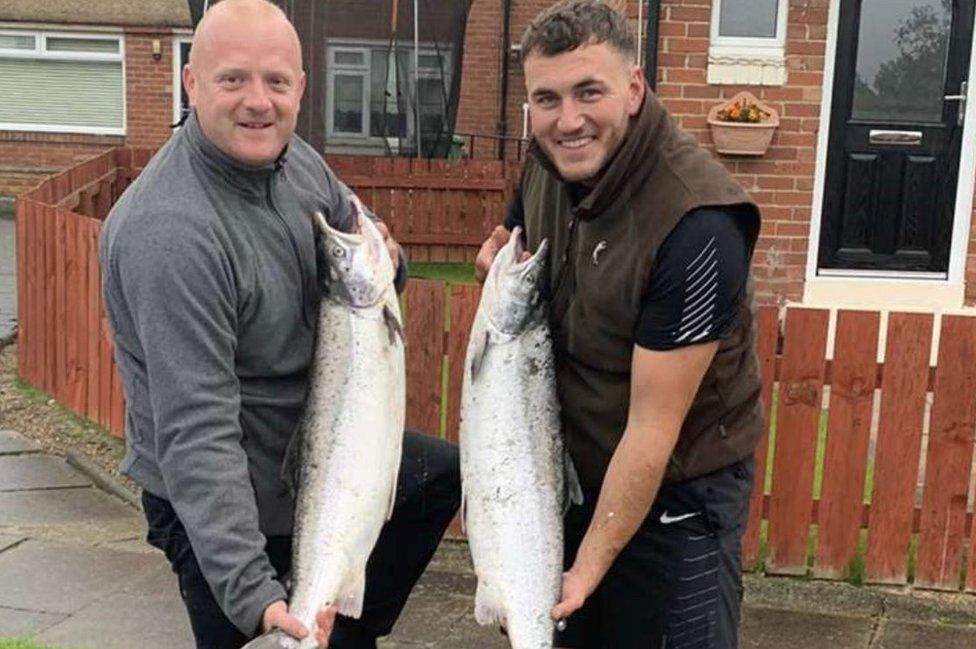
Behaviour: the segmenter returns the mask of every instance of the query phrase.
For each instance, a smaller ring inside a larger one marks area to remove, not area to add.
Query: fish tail
[[[476,592],[475,601],[475,618],[479,625],[505,624],[506,619],[501,600],[496,590],[485,585],[483,581],[479,580]]]
[[[348,587],[341,592],[336,602],[338,613],[345,616],[357,619],[361,616],[362,612],[365,588],[365,564],[353,570],[351,579],[348,583]]]

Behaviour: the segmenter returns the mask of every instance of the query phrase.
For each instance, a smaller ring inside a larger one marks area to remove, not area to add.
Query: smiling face
[[[204,135],[221,151],[244,164],[258,166],[273,162],[286,146],[295,128],[300,101],[305,85],[300,46],[293,27],[275,7],[259,2],[234,2],[225,0],[209,11],[195,33],[190,63],[183,69],[183,81]]]
[[[594,185],[604,168],[620,146],[627,131],[629,119],[640,110],[645,90],[641,70],[608,43],[590,43],[549,57],[534,51],[525,59],[524,67],[533,137],[556,167],[564,181]]]

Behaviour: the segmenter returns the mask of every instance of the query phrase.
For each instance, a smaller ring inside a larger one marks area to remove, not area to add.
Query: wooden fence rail
[[[762,396],[771,422],[756,452],[756,483],[743,545],[744,563],[750,568],[763,559],[766,572],[840,578],[860,560],[866,581],[899,584],[909,582],[909,554],[915,553],[913,583],[927,588],[976,592],[976,534],[969,498],[976,412],[976,317],[942,316],[936,365],[930,368],[930,348],[936,330],[933,315],[898,313],[839,311],[833,333],[833,354],[827,358],[830,315],[827,310],[763,307],[758,310],[758,354],[763,374]],[[124,423],[124,399],[112,357],[110,334],[101,304],[97,243],[108,196],[114,200],[148,158],[147,152],[114,150],[52,178],[18,200],[16,237],[19,323],[19,374],[25,381],[49,393],[68,408],[120,436]],[[465,349],[480,290],[474,286],[413,279],[403,297],[407,340],[408,426],[456,441]],[[883,362],[878,362],[878,347],[884,344]]]

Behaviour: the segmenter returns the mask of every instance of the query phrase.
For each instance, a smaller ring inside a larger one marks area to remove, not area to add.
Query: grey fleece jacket
[[[206,139],[192,114],[121,197],[107,219],[100,240],[104,303],[115,340],[115,356],[126,395],[126,454],[120,469],[151,493],[170,501],[183,524],[204,575],[226,615],[245,635],[256,632],[266,605],[287,595],[264,552],[265,536],[292,534],[293,501],[279,474],[285,451],[302,412],[312,354],[317,302],[316,257],[310,214],[320,209],[334,227],[347,228],[351,215],[346,189],[311,147],[295,135],[276,163],[260,168],[245,166],[224,155]]]

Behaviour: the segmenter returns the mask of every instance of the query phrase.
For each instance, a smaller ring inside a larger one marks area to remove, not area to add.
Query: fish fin
[[[242,647],[242,649],[284,649],[297,646],[297,643],[293,641],[287,645],[286,635],[277,629],[273,629],[252,640]]]
[[[581,484],[574,464],[568,452],[564,450],[564,473],[565,485],[564,514],[572,504],[581,505],[583,502],[583,496]]]
[[[487,586],[484,580],[479,580],[478,583],[475,598],[475,620],[482,626],[494,624],[499,624],[504,626],[506,623],[506,617],[498,594],[495,588]]]
[[[489,333],[486,331],[477,338],[472,340],[473,344],[471,348],[470,365],[471,379],[474,380],[479,374],[489,343]]]
[[[353,579],[348,583],[348,587],[341,592],[337,598],[336,604],[338,613],[342,615],[356,619],[359,619],[362,613],[363,604],[365,589],[365,563],[352,571]]]
[[[401,342],[404,346],[406,341],[403,329],[399,319],[392,309],[389,305],[384,305],[383,310],[384,321],[388,329],[389,341],[392,346],[394,344],[398,336]]]

